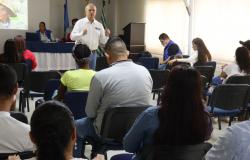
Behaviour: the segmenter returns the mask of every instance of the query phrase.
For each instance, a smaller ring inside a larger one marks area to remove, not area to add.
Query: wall
[[[165,32],[177,43],[178,43],[183,52],[187,53],[188,43],[188,16],[183,0],[111,0],[111,4],[107,6],[107,17],[109,25],[111,32],[115,35],[123,34],[123,29],[128,23],[133,22],[142,22],[146,23],[145,39],[146,49],[156,55],[158,54],[161,58],[163,48],[159,42],[158,37],[160,33]]]
[[[111,0],[111,2],[108,6],[107,4],[107,18],[109,27],[114,35],[124,34],[123,33],[123,29],[128,23],[133,22],[145,22],[145,4],[147,0]]]

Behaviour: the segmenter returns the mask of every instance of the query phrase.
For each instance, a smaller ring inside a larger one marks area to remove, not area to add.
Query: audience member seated
[[[89,57],[91,53],[91,52],[87,45],[79,44],[77,44],[73,52],[73,57],[79,69],[75,70],[66,71],[63,76],[62,76],[60,81],[61,81],[57,98],[59,100],[63,100],[64,95],[66,91],[89,91],[90,84],[91,80],[95,73],[96,72],[90,69],[89,68]]]
[[[76,125],[78,137],[82,138],[84,141],[86,137],[90,137],[96,140],[98,140],[101,128],[104,113],[107,109],[112,107],[127,106],[149,106],[151,103],[152,81],[150,74],[146,68],[142,66],[138,65],[134,63],[130,60],[128,60],[128,51],[124,42],[118,37],[111,37],[108,41],[105,46],[105,54],[108,62],[111,66],[96,73],[92,80],[85,110],[88,117],[76,121]],[[77,146],[76,154],[79,158],[81,149],[81,142],[78,142]],[[92,151],[96,151],[95,145],[94,143]]]
[[[166,33],[162,33],[159,37],[159,39],[164,48],[163,58],[163,62],[160,64],[159,69],[166,69],[166,66],[168,69],[167,63],[168,65],[168,61],[174,59],[175,56],[177,55],[181,55],[182,53],[179,47],[176,43],[172,41]]]
[[[46,30],[46,26],[45,22],[40,22],[39,25],[39,30],[36,31],[37,36],[39,37],[40,41],[45,42],[50,42],[54,41],[54,36],[53,38],[52,31],[47,29]]]
[[[250,142],[250,120],[243,122],[235,124],[228,128],[224,131],[223,135],[221,135],[213,146],[207,154],[206,156],[206,160],[249,160],[250,154],[249,148]]]
[[[18,51],[15,41],[13,39],[10,39],[6,40],[6,41],[4,45],[4,52],[2,55],[1,53],[0,62],[5,63],[19,63],[24,62],[24,58],[23,57]]]
[[[249,52],[250,50],[250,40],[248,40],[244,42],[242,41],[238,42],[241,44],[245,47],[248,48]]]
[[[70,35],[73,29],[75,24],[78,20],[79,19],[76,18],[72,19],[71,23],[72,21],[72,26],[71,26],[66,29],[66,34],[65,35],[66,37],[65,38],[66,42],[73,42],[70,37]]]
[[[63,104],[59,102],[55,101],[49,101],[44,103],[37,108],[32,115],[30,125],[31,125],[30,138],[35,145],[36,145],[37,149],[36,155],[38,160],[76,160],[72,155],[73,149],[76,139],[76,130],[74,124],[74,120],[72,114],[67,107]]]
[[[192,65],[202,65],[207,62],[212,60],[211,55],[204,42],[201,38],[194,38],[192,42],[193,50],[196,51],[187,58],[182,58],[180,59],[176,58],[172,60],[169,61],[168,64],[171,65],[176,62],[183,62],[190,63],[192,67]]]
[[[182,66],[177,66],[172,69],[162,95],[161,100],[161,105],[156,107],[150,107],[140,115],[124,138],[124,148],[127,152],[136,153],[134,160],[144,159],[141,154],[146,147],[154,145],[154,146],[165,145],[171,146],[192,145],[202,143],[210,138],[212,130],[212,123],[208,113],[204,109],[204,105],[202,101],[201,84],[200,74],[196,70]]]
[[[15,72],[12,68],[5,64],[0,64],[0,78],[1,76],[0,85],[0,129],[1,127],[0,137],[1,141],[0,142],[0,153],[13,153],[27,151],[32,151],[36,149],[30,140],[29,136],[30,126],[19,121],[11,117],[9,112],[15,109],[16,97],[17,92],[18,90],[17,77]]]
[[[222,66],[222,71],[220,75],[220,76],[213,78],[213,84],[220,84],[224,81],[225,82],[228,77],[235,75],[246,75],[250,74],[250,55],[249,50],[245,47],[238,47],[236,50],[235,55],[235,59],[236,63],[233,63],[228,65]]]
[[[26,48],[26,43],[24,39],[21,35],[19,35],[14,38],[14,39],[16,43],[17,49],[19,53],[20,54],[21,54],[24,60],[30,60],[32,63],[32,70],[34,70],[35,69],[37,65],[37,61],[36,58],[32,52]]]

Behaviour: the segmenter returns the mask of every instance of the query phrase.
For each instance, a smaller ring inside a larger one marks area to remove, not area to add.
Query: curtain
[[[244,40],[250,39],[250,33],[249,31],[250,27],[250,23],[249,19],[250,15],[250,0],[194,0],[193,21],[193,37],[199,37],[203,39],[208,48],[211,53],[214,60],[221,61],[234,61],[234,56],[236,48],[240,46],[239,41],[240,40],[246,41]]]
[[[158,38],[160,34],[164,32],[165,33],[169,35],[170,39],[177,43],[182,51],[183,52],[187,54],[188,46],[188,27],[189,17],[186,8],[185,3],[181,0],[147,0],[146,3],[145,18],[146,22],[145,41],[146,45],[146,49],[154,54],[163,54],[163,45],[162,47]]]

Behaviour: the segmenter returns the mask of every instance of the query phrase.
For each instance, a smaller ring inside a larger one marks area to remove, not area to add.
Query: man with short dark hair
[[[9,112],[15,109],[16,95],[18,90],[17,77],[15,71],[7,65],[5,64],[0,64],[0,78],[1,76],[0,85],[0,129],[1,127],[0,137],[1,141],[0,142],[0,153],[13,153],[26,151],[30,151],[34,150],[34,146],[31,141],[29,137],[30,126],[19,121],[11,117]]]
[[[105,46],[105,54],[110,67],[106,69],[100,71],[96,73],[91,82],[90,89],[85,110],[88,118],[84,118],[76,121],[77,135],[84,140],[86,136],[95,137],[100,133],[101,127],[102,122],[104,114],[107,109],[112,107],[131,106],[149,106],[151,102],[152,80],[150,74],[146,68],[140,65],[134,63],[128,59],[128,52],[125,43],[118,37],[111,37],[107,42]]]
[[[159,39],[164,48],[163,58],[163,62],[160,64],[159,68],[161,69],[165,69],[169,60],[173,59],[176,55],[182,54],[182,53],[179,47],[176,43],[172,41],[166,33],[162,33],[159,37]]]

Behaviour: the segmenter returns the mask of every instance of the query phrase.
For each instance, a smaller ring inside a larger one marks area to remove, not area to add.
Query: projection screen
[[[27,30],[28,28],[28,11],[27,0],[0,0],[0,29],[14,29]]]

